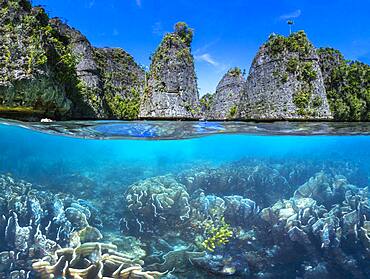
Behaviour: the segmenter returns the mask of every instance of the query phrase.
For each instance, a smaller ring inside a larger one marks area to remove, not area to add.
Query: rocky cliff
[[[145,77],[145,71],[134,61],[133,57],[123,50],[118,48],[95,48],[94,52],[94,56],[97,63],[102,82],[102,86],[105,100],[109,110],[109,114],[110,118],[123,119],[137,119],[139,114],[140,100],[144,89]]]
[[[57,18],[50,19],[42,7],[32,7],[28,0],[0,0],[0,117],[9,117],[30,120],[35,120],[45,117],[56,119],[138,118],[139,101],[144,85],[144,71],[135,62],[131,56],[122,50],[116,49],[100,49],[94,48],[84,35],[76,29],[70,27]]]
[[[165,35],[160,45],[152,57],[152,61],[149,74],[148,83],[141,103],[140,116],[142,118],[188,119],[198,118],[199,114],[199,99],[193,58],[190,47],[192,39],[192,30],[183,23],[178,23],[175,27],[175,32]]]
[[[0,117],[35,120],[46,117],[53,119],[135,119],[139,118],[180,119],[195,119],[202,118],[222,120],[232,119],[275,120],[311,120],[370,121],[370,66],[356,61],[347,62],[339,51],[330,48],[316,49],[308,40],[305,33],[301,31],[288,36],[272,35],[259,50],[252,65],[246,82],[238,69],[230,70],[218,84],[215,94],[208,94],[199,99],[191,46],[193,31],[184,23],[176,23],[174,32],[166,35],[153,55],[149,74],[145,72],[125,50],[114,48],[95,48],[82,33],[56,18],[50,19],[42,7],[32,7],[29,0],[0,0]]]
[[[73,113],[73,117],[78,118],[108,118],[108,112],[102,89],[102,84],[94,54],[94,48],[84,35],[80,32],[64,23],[59,19],[55,18],[50,20],[50,25],[58,34],[64,38],[70,51],[72,56],[75,58],[76,62],[75,70],[78,83],[78,92],[74,96],[70,96],[74,105]]]
[[[318,50],[318,52],[320,59],[320,65],[323,75],[328,98],[331,110],[336,121],[370,121],[370,66],[366,64],[356,61],[346,61],[341,53],[337,50],[330,48],[322,48]]]
[[[314,47],[308,40],[304,32],[300,31],[289,36],[285,37],[278,35],[272,35],[267,42],[261,47],[253,61],[246,83],[245,92],[241,98],[240,109],[240,117],[244,119],[271,120],[298,119],[331,119],[332,117],[326,96],[326,92],[322,75],[319,63],[319,58]]]
[[[69,72],[74,66],[70,60],[69,52],[59,35],[55,33],[48,23],[48,17],[42,8],[32,8],[29,2],[25,0],[1,0],[0,5],[0,115],[6,116],[33,117],[41,115],[54,118],[71,116],[72,103],[67,94],[67,86],[73,86],[75,81],[73,78],[66,80],[62,72]]]
[[[241,96],[243,92],[245,84],[245,80],[243,76],[242,71],[238,68],[233,68],[228,71],[223,77],[219,83],[217,87],[210,106],[209,112],[206,116],[206,118],[215,120],[219,120],[234,119],[238,116],[238,113]]]

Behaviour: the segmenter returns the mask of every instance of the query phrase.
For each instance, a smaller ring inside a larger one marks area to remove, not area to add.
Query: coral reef
[[[210,222],[205,222],[204,226],[205,230],[204,229],[205,238],[202,243],[202,245],[205,249],[209,251],[214,252],[216,246],[220,246],[225,244],[228,243],[233,234],[232,230],[230,229],[230,225],[225,222],[225,218],[221,216],[221,218],[217,223],[219,224],[217,224],[212,220],[208,221]]]
[[[121,228],[125,231],[135,232],[139,234],[154,233],[170,229],[174,229],[182,226],[190,217],[189,196],[184,185],[180,184],[172,176],[161,176],[147,179],[138,182],[129,187],[125,196],[126,203],[125,205],[124,216],[121,221]]]
[[[116,251],[117,247],[114,245],[105,244],[96,242],[92,242],[88,243],[85,243],[75,248],[66,248],[57,250],[53,256],[49,256],[47,260],[41,260],[33,263],[32,266],[35,271],[40,274],[42,278],[91,278],[119,278],[123,279],[132,278],[143,278],[150,279],[159,278],[166,273],[164,273],[153,271],[144,271],[141,265],[144,263],[140,260],[136,260],[128,258],[124,255]]]
[[[96,241],[102,238],[102,236],[98,229],[89,225],[102,225],[97,212],[92,213],[89,207],[84,204],[82,200],[76,200],[72,197],[67,195],[55,195],[49,192],[39,189],[31,184],[24,181],[15,180],[11,177],[7,176],[0,176],[0,207],[1,211],[0,232],[0,250],[7,259],[7,261],[11,261],[11,269],[3,272],[24,271],[30,270],[30,261],[36,258],[40,258],[53,253],[62,246],[76,246],[85,241]]]
[[[138,198],[133,206],[140,216],[141,227],[161,233],[160,240],[156,239],[155,234],[147,234],[141,239],[148,246],[146,260],[156,270],[171,270],[170,274],[179,278],[186,278],[190,269],[195,267],[197,276],[203,279],[204,272],[213,276],[236,276],[235,278],[250,276],[258,278],[295,278],[292,274],[299,274],[304,278],[314,278],[319,275],[329,279],[337,275],[341,278],[366,278],[370,273],[366,263],[369,256],[369,195],[367,189],[353,185],[343,174],[348,173],[351,177],[351,181],[362,181],[354,175],[358,170],[356,166],[333,162],[326,162],[320,165],[308,163],[304,166],[293,162],[283,164],[253,160],[234,163],[230,166],[224,165],[219,168],[202,167],[183,172],[176,176],[154,177],[138,184],[156,183],[161,180],[173,185],[180,185],[188,200],[189,216],[179,227],[176,222],[171,226],[161,231],[153,221],[154,207],[148,206],[148,201],[141,203],[143,194],[137,193]],[[189,256],[188,251],[196,253],[188,263],[168,259],[182,253],[185,258]],[[266,190],[270,196],[258,193],[258,188],[252,192],[253,187],[261,187],[266,180]],[[137,234],[137,229],[125,232]],[[131,195],[128,200],[130,205],[133,199]],[[126,195],[134,193],[129,190]],[[305,180],[299,177],[304,174]],[[284,186],[287,190],[284,196]]]
[[[368,188],[358,185],[364,178],[356,163],[350,164],[323,161],[319,164],[312,162],[253,160],[246,159],[217,167],[201,166],[175,174],[150,177],[129,185],[123,194],[112,196],[111,209],[117,215],[113,218],[101,213],[101,207],[94,206],[102,197],[90,197],[95,191],[85,191],[83,200],[67,194],[50,192],[43,186],[34,185],[5,175],[0,176],[0,278],[7,278],[106,278],[335,278],[368,278],[370,274],[368,263],[370,256],[370,209]]]

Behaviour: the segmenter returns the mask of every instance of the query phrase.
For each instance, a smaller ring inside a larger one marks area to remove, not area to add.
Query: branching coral
[[[226,223],[224,217],[220,217],[222,218],[217,222],[212,221],[214,220],[208,220],[204,222],[205,233],[206,239],[202,242],[203,247],[209,251],[213,252],[214,251],[216,247],[221,246],[228,243],[233,234],[232,230],[229,224]]]

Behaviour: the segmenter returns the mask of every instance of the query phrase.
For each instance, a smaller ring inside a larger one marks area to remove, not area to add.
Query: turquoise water
[[[361,160],[366,165],[370,156],[370,141],[368,136],[274,136],[241,134],[223,135],[222,134],[190,139],[168,140],[132,140],[128,139],[116,140],[83,139],[56,135],[49,135],[15,126],[0,126],[0,145],[2,149],[0,160],[0,171],[4,173],[11,173],[18,177],[40,183],[39,179],[45,179],[51,181],[55,176],[71,173],[99,173],[104,176],[104,170],[137,167],[149,172],[154,175],[163,174],[169,171],[179,171],[183,168],[195,166],[199,163],[208,163],[214,166],[247,158],[253,158],[287,160],[291,158],[303,160],[314,160],[321,161],[340,160],[354,162]]]
[[[29,227],[33,236],[38,224],[43,236],[63,247],[73,247],[89,242],[114,243],[119,251],[143,260],[143,269],[167,272],[162,278],[317,278],[370,278],[368,238],[370,231],[369,197],[366,191],[370,176],[370,146],[369,125],[365,123],[348,130],[351,124],[334,126],[319,124],[305,125],[294,123],[271,124],[223,123],[195,123],[136,122],[132,125],[128,122],[97,122],[87,128],[77,123],[72,129],[70,124],[60,127],[9,122],[4,121],[0,128],[0,171],[3,191],[0,197],[0,213],[4,219],[0,227],[0,253],[14,251],[20,257],[0,266],[0,278],[10,278],[10,273],[24,271],[27,276],[36,278],[41,275],[32,268],[32,261],[45,257],[49,252],[30,236],[18,237],[29,244],[26,248],[17,244],[17,227]],[[301,216],[303,209],[297,209],[295,221],[288,221],[279,210],[292,208],[287,204],[276,206],[281,200],[308,201],[300,198],[310,199],[317,203],[306,211],[313,219],[309,222]],[[203,243],[214,235],[206,228],[207,219],[217,230],[226,224],[232,235],[225,243],[217,243],[214,250]],[[67,230],[57,220],[55,196],[63,205],[63,211],[73,207],[75,216],[65,215],[64,223],[72,224]],[[88,226],[98,229],[103,237],[83,239],[81,231]],[[168,258],[185,251],[196,256],[173,262]],[[302,197],[294,192],[310,180],[309,193]],[[276,220],[265,215],[275,203]],[[347,224],[347,212],[355,212],[357,219]],[[30,183],[26,191],[14,191],[16,187],[26,187],[22,180]],[[13,212],[17,213],[18,223],[11,229]],[[37,201],[29,198],[29,190],[34,188]],[[351,194],[356,201],[356,206],[348,205]],[[77,216],[83,215],[87,222],[76,221]],[[329,216],[335,216],[335,222],[323,221]],[[32,245],[38,252],[31,255],[28,251]],[[344,208],[340,213],[331,211],[333,207]],[[77,242],[70,241],[77,231],[79,238]],[[296,237],[295,227],[305,234]],[[327,210],[319,212],[318,205]],[[266,236],[267,231],[277,237]],[[321,221],[328,224],[319,227]],[[88,278],[100,278],[90,274]],[[48,198],[39,198],[46,193]]]

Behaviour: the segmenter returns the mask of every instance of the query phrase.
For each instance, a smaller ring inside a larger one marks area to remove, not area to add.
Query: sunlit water
[[[147,217],[137,213],[144,228],[125,230],[122,220],[130,218],[123,209],[127,200],[127,192],[134,183],[164,175],[172,175],[188,192],[189,202],[199,189],[205,190],[205,195],[216,195],[221,198],[225,196],[237,195],[256,201],[259,210],[272,205],[280,199],[293,197],[294,191],[317,173],[323,171],[329,176],[341,175],[347,178],[347,184],[352,184],[360,189],[368,186],[370,174],[370,124],[280,123],[276,124],[177,122],[82,122],[31,124],[4,121],[0,126],[0,173],[16,180],[24,180],[33,184],[37,188],[54,194],[65,193],[90,203],[99,211],[102,223],[99,229],[105,238],[100,241],[110,242],[109,235],[113,234],[117,237],[130,235],[139,239],[147,246],[161,238],[171,244],[165,235],[168,231],[153,228],[146,233],[145,218],[155,219],[157,212]],[[179,241],[183,246],[194,245],[193,251],[206,251],[208,257],[219,255],[231,258],[229,262],[223,264],[232,270],[228,273],[207,264],[187,262],[185,266],[173,267],[174,271],[166,275],[170,278],[247,278],[317,278],[326,274],[330,278],[370,278],[369,267],[365,264],[370,254],[359,240],[355,240],[352,248],[342,253],[356,261],[357,274],[346,267],[340,268],[340,261],[332,262],[321,257],[320,253],[331,255],[320,248],[320,236],[316,241],[310,236],[319,256],[314,256],[304,249],[300,253],[307,253],[308,257],[279,261],[268,258],[278,268],[250,263],[244,254],[285,244],[277,241],[268,248],[266,242],[240,250],[231,244],[225,244],[213,251],[203,249],[189,238],[183,238],[179,235]],[[252,191],[233,186],[233,174],[239,179],[247,179],[253,170],[262,166],[278,172],[278,176],[289,182],[280,186],[279,182],[272,182],[271,189],[260,181],[246,182],[244,187],[254,187]],[[207,190],[205,184],[185,185],[184,176],[196,175],[205,170],[212,170],[219,173]],[[17,249],[0,234],[0,252]],[[143,258],[151,270],[156,268],[150,249],[144,248],[148,258]],[[16,266],[2,268],[0,263],[0,272],[6,279],[12,269],[17,270]],[[231,184],[221,189],[217,185],[224,174]],[[314,269],[322,261],[326,270],[309,273],[308,266]],[[352,255],[349,251],[358,245],[362,255]],[[4,206],[0,214],[9,219],[10,214]],[[298,165],[301,171],[294,180],[292,176]],[[334,267],[338,267],[341,272],[334,272]],[[238,171],[244,167],[252,170]],[[242,228],[246,231],[254,225]],[[32,271],[28,276],[37,276]],[[361,219],[359,226],[367,220]],[[264,191],[263,195],[253,192]],[[281,193],[276,187],[281,187]]]

